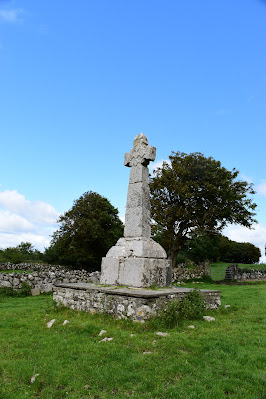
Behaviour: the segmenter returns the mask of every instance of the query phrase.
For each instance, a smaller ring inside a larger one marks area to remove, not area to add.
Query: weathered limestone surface
[[[158,287],[170,286],[172,277],[170,261],[166,259],[167,257],[165,250],[157,243],[150,238],[151,231],[150,224],[149,174],[148,167],[149,162],[155,160],[156,151],[155,147],[149,146],[148,141],[145,135],[142,133],[135,137],[132,150],[125,154],[124,166],[131,167],[128,190],[125,221],[124,238],[119,239],[116,245],[111,248],[102,262],[100,284],[128,285],[134,287],[148,287],[155,283]]]
[[[61,304],[75,310],[85,311],[93,314],[105,312],[112,315],[117,319],[129,319],[137,321],[144,321],[159,314],[162,309],[171,301],[180,300],[189,293],[192,289],[188,288],[163,288],[159,290],[120,288],[116,286],[103,287],[90,284],[59,284],[54,287],[54,293],[53,297],[57,304]],[[201,290],[205,300],[207,309],[215,309],[220,307],[220,291],[210,290]]]

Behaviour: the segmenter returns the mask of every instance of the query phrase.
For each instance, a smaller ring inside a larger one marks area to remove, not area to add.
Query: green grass
[[[220,311],[209,311],[205,313],[214,316],[217,320],[211,324],[203,321],[187,321],[173,329],[163,330],[153,323],[138,324],[127,321],[116,321],[104,315],[91,315],[66,309],[56,310],[53,306],[51,295],[21,298],[0,298],[0,399],[38,398],[66,398],[77,399],[90,398],[99,399],[115,397],[119,399],[132,398],[136,399],[157,398],[165,399],[172,398],[192,399],[253,398],[261,399],[266,397],[265,383],[266,379],[265,358],[266,284],[252,286],[234,286],[207,284],[201,284],[200,288],[221,289],[222,307]],[[108,330],[104,336],[113,337],[113,341],[98,343],[102,339],[98,335],[101,329]],[[169,337],[156,337],[156,331],[168,331]],[[52,319],[57,319],[51,329],[46,328],[46,322]],[[30,379],[34,374],[39,374],[34,382],[30,384]],[[195,330],[187,329],[188,324],[194,324]],[[66,318],[70,323],[65,326],[61,325]],[[230,309],[223,309],[225,304],[231,304]],[[195,283],[186,285],[195,288]]]
[[[213,263],[211,266],[211,278],[215,281],[217,281],[224,280],[226,268],[231,264],[229,263],[220,262],[216,263]],[[255,269],[266,269],[266,265],[264,264],[238,264],[239,269],[240,268]]]

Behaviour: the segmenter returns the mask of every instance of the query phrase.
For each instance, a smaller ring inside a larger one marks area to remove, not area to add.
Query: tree
[[[214,262],[218,261],[234,263],[241,263],[252,264],[258,262],[261,255],[260,249],[251,243],[242,243],[230,240],[219,233],[214,234],[205,234],[193,236],[187,242],[186,247],[186,251],[183,251],[186,258],[196,262],[200,262],[208,260]]]
[[[155,170],[150,182],[151,202],[151,215],[154,222],[153,230],[154,234],[160,237],[160,242],[166,250],[174,265],[178,253],[185,245],[187,239],[192,235],[199,235],[220,232],[228,223],[236,223],[250,228],[252,224],[256,222],[254,218],[256,205],[250,197],[254,192],[253,185],[245,181],[236,180],[239,173],[236,169],[230,171],[221,166],[220,162],[215,160],[211,157],[206,158],[200,153],[187,154],[179,152],[174,152],[169,157],[170,163],[164,162],[162,167]]]
[[[259,248],[254,245],[250,243],[241,243],[229,240],[229,244],[226,251],[220,254],[221,261],[233,263],[238,263],[253,264],[259,261],[260,255],[261,257],[261,252]]]
[[[63,215],[60,216],[58,222],[60,226],[58,230],[53,234],[51,245],[45,252],[45,259],[50,262],[68,265],[78,268],[84,268],[90,270],[100,269],[101,259],[123,234],[123,225],[118,216],[118,210],[112,206],[109,200],[94,192],[89,191],[83,194],[79,199],[75,200],[72,208]]]
[[[192,236],[190,240],[188,240],[186,245],[187,249],[186,254],[187,254],[187,258],[197,263],[201,262],[208,261],[216,262],[219,258],[220,253],[219,248],[222,235],[218,234],[210,234],[202,233],[204,234]]]
[[[31,262],[38,261],[42,260],[43,255],[41,252],[34,248],[33,244],[29,242],[21,242],[20,244],[15,247],[7,247],[6,249],[0,250],[0,261],[3,262],[9,262],[17,264],[17,263],[26,262]]]

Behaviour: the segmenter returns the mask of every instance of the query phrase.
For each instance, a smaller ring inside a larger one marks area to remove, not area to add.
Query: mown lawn
[[[0,399],[38,398],[91,398],[98,399],[115,397],[119,399],[130,398],[186,398],[217,399],[221,398],[258,399],[266,398],[266,336],[265,332],[266,320],[266,284],[239,286],[200,284],[200,288],[221,289],[222,306],[220,311],[208,311],[207,314],[215,317],[216,321],[209,323],[202,320],[184,322],[176,328],[166,330],[151,323],[141,324],[123,321],[116,321],[109,317],[89,314],[62,309],[58,311],[54,309],[51,295],[42,295],[38,297],[14,298],[0,298]],[[46,322],[52,319],[57,320],[49,330],[46,326]],[[157,331],[169,332],[169,337],[156,336]],[[104,336],[114,338],[109,342],[99,342]],[[102,329],[108,330],[102,337],[97,336]],[[38,373],[33,384],[29,380]],[[68,324],[63,326],[64,319],[70,320]],[[187,329],[192,323],[196,329]],[[195,283],[186,285],[195,288]],[[231,308],[224,308],[228,303]]]

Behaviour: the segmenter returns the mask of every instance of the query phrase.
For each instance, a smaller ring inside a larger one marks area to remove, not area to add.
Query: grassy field
[[[199,288],[221,289],[222,308],[218,311],[208,311],[207,314],[215,317],[216,321],[209,323],[202,320],[184,322],[175,328],[166,330],[151,323],[140,324],[127,321],[115,321],[111,317],[75,312],[68,309],[54,309],[51,295],[21,298],[0,297],[0,399],[41,398],[101,399],[114,397],[118,399],[133,398],[138,399],[154,398],[217,399],[224,398],[259,399],[266,398],[266,371],[265,367],[266,341],[265,327],[266,317],[266,284],[240,286],[214,285],[203,283]],[[156,336],[157,331],[169,332],[169,336],[163,337]],[[57,319],[49,330],[46,326],[46,322],[52,319]],[[104,337],[113,337],[111,342],[98,342]],[[102,329],[108,332],[101,337],[97,336]],[[192,323],[196,329],[187,329]],[[231,305],[227,310],[223,307],[227,304]],[[70,322],[63,327],[66,318]],[[195,283],[186,285],[195,288]],[[31,383],[31,378],[35,375],[35,381]]]
[[[213,263],[211,266],[211,278],[215,281],[217,281],[224,280],[226,268],[228,267],[230,263],[216,262],[218,263]],[[238,264],[239,269],[240,268],[255,269],[266,269],[266,265],[264,264]]]

